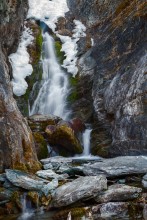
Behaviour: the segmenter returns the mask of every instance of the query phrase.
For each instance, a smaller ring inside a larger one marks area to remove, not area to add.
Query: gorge
[[[88,220],[93,219],[147,219],[146,213],[147,187],[147,105],[146,93],[147,89],[146,21],[146,0],[134,0],[130,1],[124,0],[73,0],[26,0],[22,1],[16,0],[1,0],[0,7],[0,119],[0,220],[11,219],[84,219]]]

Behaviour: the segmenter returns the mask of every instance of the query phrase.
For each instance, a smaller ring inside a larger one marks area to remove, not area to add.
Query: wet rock
[[[79,154],[83,152],[83,149],[80,143],[80,142],[75,135],[74,132],[71,127],[64,123],[65,124],[60,124],[56,126],[48,126],[45,131],[46,131],[47,136],[49,144],[58,146],[60,147],[58,147],[60,151],[65,150],[65,149],[73,154]]]
[[[57,157],[53,157],[40,160],[42,161],[40,162],[45,165],[47,164],[51,164],[52,166],[56,165],[54,166],[58,166],[65,163],[71,164],[72,162],[72,158],[67,158],[60,156],[55,156]]]
[[[58,117],[53,115],[47,115],[35,114],[37,115],[33,115],[28,118],[29,125],[33,132],[34,131],[44,132],[47,126],[50,125],[55,125],[62,119]]]
[[[113,202],[121,202],[131,200],[137,198],[138,198],[142,191],[142,189],[140,188],[129,186],[122,184],[115,184],[113,185],[109,187],[108,186],[108,190],[101,193],[95,198],[96,202],[100,203]]]
[[[36,177],[38,176],[33,175],[20,171],[16,170],[12,170],[8,169],[7,171],[6,169],[6,176],[9,181],[15,186],[16,186],[29,190],[41,190],[44,186],[45,184],[49,183],[49,181]]]
[[[105,177],[100,175],[101,176],[89,177],[81,177],[77,179],[70,183],[67,183],[60,187],[56,190],[53,196],[53,201],[52,205],[55,207],[61,207],[69,205],[81,200],[93,198],[96,194],[97,193],[107,188],[107,181]]]
[[[69,177],[68,174],[65,174],[61,175],[57,174],[52,170],[39,170],[41,171],[37,171],[36,175],[39,177],[50,180],[51,179],[65,180],[66,179]]]
[[[57,179],[51,180],[53,181],[48,181],[44,179],[42,179],[34,175],[23,172],[16,170],[6,170],[6,176],[9,181],[15,186],[32,191],[41,191],[47,196],[49,193],[51,191],[58,187],[58,181]]]
[[[58,180],[57,179],[53,179],[51,182],[46,185],[44,185],[43,189],[42,187],[42,191],[46,197],[47,196],[48,196],[50,192],[54,192],[54,191],[58,186]]]
[[[147,171],[147,157],[141,156],[121,156],[123,157],[118,157],[110,159],[105,159],[101,162],[98,162],[90,165],[84,165],[83,171],[85,175],[93,176],[101,174],[107,175],[105,176],[109,177],[114,178],[114,177],[130,175],[131,174],[145,174]]]
[[[111,219],[115,217],[117,218],[115,219],[124,219],[125,217],[129,217],[128,214],[128,205],[130,204],[123,202],[109,202],[111,203],[106,203],[105,205],[105,203],[101,205],[99,205],[92,207],[92,213],[94,217],[94,219]]]

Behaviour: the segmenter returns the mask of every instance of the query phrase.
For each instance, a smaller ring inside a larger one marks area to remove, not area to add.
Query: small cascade
[[[87,128],[83,134],[82,138],[84,149],[82,157],[83,156],[90,156],[90,142],[92,129],[88,128]]]
[[[34,214],[34,209],[32,207],[31,202],[27,200],[26,195],[27,194],[23,194],[21,198],[22,211],[22,215],[17,219],[20,220],[29,220]]]
[[[42,114],[47,115],[52,114],[60,117],[64,119],[64,120],[68,119],[70,113],[67,111],[66,104],[66,100],[69,93],[69,88],[68,77],[64,71],[61,68],[57,60],[54,48],[54,39],[46,32],[44,33],[43,34],[43,47],[42,56],[43,70],[43,74],[41,83],[41,87],[38,95],[30,111],[30,115],[37,114]]]

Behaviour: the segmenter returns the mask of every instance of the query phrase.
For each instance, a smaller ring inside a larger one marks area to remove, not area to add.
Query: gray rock
[[[4,173],[2,174],[0,174],[0,182],[5,182],[6,178],[6,174]]]
[[[128,210],[128,204],[124,202],[108,202],[110,203],[103,204],[100,209],[100,213],[102,218],[114,218],[112,217],[117,216],[118,220],[120,216],[120,218],[127,216]]]
[[[96,194],[101,191],[107,189],[107,181],[105,177],[101,175],[100,176],[88,177],[81,177],[77,179],[70,183],[67,183],[60,187],[56,190],[53,196],[53,204],[52,202],[53,207],[61,207],[69,205],[81,200],[88,199],[95,197]]]
[[[93,163],[95,164],[84,165],[83,170],[84,174],[88,176],[93,176],[101,174],[107,175],[105,176],[110,177],[115,177],[128,175],[133,174],[143,174],[147,172],[147,157],[141,156],[121,156],[123,157],[118,157],[110,159],[105,159],[101,162]]]
[[[144,175],[142,180],[142,184],[144,188],[147,188],[147,174],[145,175]]]
[[[44,159],[41,160],[41,163],[45,165],[46,164],[59,165],[67,163],[70,164],[72,163],[72,158],[67,158],[60,156],[55,156],[57,157],[53,157]]]
[[[6,176],[9,181],[14,185],[28,190],[41,190],[45,185],[49,183],[49,181],[41,179],[34,175],[22,172],[23,171],[13,170],[7,169],[6,172]]]
[[[52,170],[41,170],[39,171],[35,174],[39,177],[46,179],[53,179],[64,180],[69,177],[68,174],[65,174],[61,175],[57,174]]]
[[[13,191],[7,189],[1,188],[0,193],[0,200],[1,202],[5,201],[9,201],[10,197],[11,198]]]
[[[58,180],[57,179],[53,179],[51,182],[46,185],[43,185],[45,186],[41,189],[42,191],[45,195],[46,196],[48,196],[49,192],[53,192],[53,190],[55,190],[58,186]]]
[[[117,184],[110,186],[107,191],[105,191],[101,193],[95,198],[96,202],[100,203],[111,202],[117,202],[117,201],[121,202],[131,200],[139,197],[139,196],[142,191],[142,189],[140,188],[129,186],[122,184]]]
[[[45,170],[52,169],[53,169],[52,163],[51,165],[50,163],[48,164],[43,165],[43,167]]]

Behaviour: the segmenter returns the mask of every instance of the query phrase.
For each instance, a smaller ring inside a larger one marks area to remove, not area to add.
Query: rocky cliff
[[[81,80],[89,90],[83,96],[78,97],[77,104],[78,106],[85,95],[90,94],[93,100],[89,99],[92,104],[86,105],[89,109],[90,112],[93,104],[93,125],[94,129],[93,134],[92,152],[99,155],[106,156],[147,154],[147,103],[146,94],[147,90],[146,71],[147,73],[146,64],[146,44],[145,40],[146,26],[146,4],[144,0],[134,0],[130,1],[126,0],[90,0],[92,1],[84,0],[68,0],[68,5],[70,9],[70,12],[67,16],[66,28],[70,30],[70,21],[77,19],[81,20],[87,28],[87,36],[79,42],[79,72]],[[93,46],[89,46],[91,37],[93,42]],[[91,87],[89,87],[89,82],[91,82]]]
[[[16,50],[18,43],[21,30],[22,30],[24,18],[25,18],[28,6],[27,5],[27,0],[22,1],[18,0],[1,0],[0,5],[0,172],[9,167],[14,168],[26,170],[37,170],[40,166],[37,158],[33,139],[32,134],[25,119],[22,116],[18,109],[15,101],[13,97],[12,88],[10,81],[10,67],[8,63],[8,55]]]

